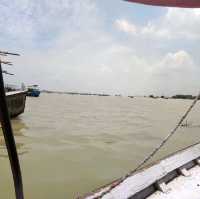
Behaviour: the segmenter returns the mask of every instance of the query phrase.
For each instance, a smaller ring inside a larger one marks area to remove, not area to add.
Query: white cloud
[[[148,21],[146,25],[142,26],[138,26],[134,24],[134,23],[127,20],[122,20],[120,19],[116,20],[115,24],[117,24],[117,28],[121,31],[128,33],[138,32],[141,36],[145,36],[149,38],[181,39],[200,39],[200,9],[187,9],[169,8],[164,16],[157,19]]]
[[[52,1],[46,0],[34,0],[36,1],[28,0],[13,0],[12,2],[8,1],[1,1],[0,6],[1,15],[0,22],[0,31],[1,35],[9,40],[20,42],[23,46],[26,45],[30,47],[32,45],[38,45],[35,43],[41,40],[43,41],[39,44],[52,41],[60,34],[69,30],[80,29],[84,28],[85,24],[82,22],[86,21],[89,23],[95,23],[95,4],[90,0],[81,1],[65,0],[56,0]]]
[[[128,21],[124,19],[119,19],[115,21],[115,26],[120,30],[124,32],[132,34],[136,34],[137,30],[136,26],[132,23],[131,23]]]
[[[170,94],[183,93],[189,93],[193,94],[198,92],[200,85],[198,81],[199,76],[200,72],[200,68],[195,64],[193,59],[191,55],[187,52],[182,50],[174,53],[169,53],[156,63],[155,63],[154,67],[149,70],[150,75],[149,76],[149,80],[152,84],[152,89],[156,92],[165,94],[170,95]]]
[[[153,68],[156,69],[157,74],[163,75],[161,74],[167,75],[168,73],[172,73],[177,72],[175,73],[180,73],[184,71],[184,72],[188,70],[189,71],[194,68],[194,64],[191,56],[186,52],[182,50],[175,53],[169,53],[159,62],[158,67]]]
[[[117,19],[114,24],[115,28],[130,35],[130,39],[126,36],[126,42],[120,40],[115,32],[108,31],[105,22],[103,10],[99,12],[94,0],[77,1],[67,0],[44,1],[19,0],[15,0],[11,3],[5,1],[0,3],[0,10],[3,14],[3,18],[0,19],[0,27],[3,31],[0,40],[4,46],[9,48],[19,49],[23,57],[17,58],[13,58],[15,65],[11,70],[17,76],[7,78],[10,83],[19,80],[29,84],[33,83],[38,84],[43,88],[58,90],[78,91],[89,92],[102,92],[132,94],[144,94],[152,92],[159,94],[167,93],[168,94],[178,91],[186,91],[195,92],[199,84],[199,70],[193,57],[185,48],[174,49],[174,45],[169,49],[162,49],[161,43],[166,42],[166,38],[170,41],[176,42],[176,37],[189,35],[190,31],[186,24],[183,20],[179,29],[174,18],[183,15],[177,10],[169,9],[166,15],[156,20],[149,21],[145,26],[136,24],[124,19]],[[198,12],[196,14],[184,11],[185,15],[185,20],[188,22],[187,15],[196,16],[195,21],[198,22]],[[196,27],[194,34],[187,38],[197,39],[199,27]],[[149,41],[156,38],[159,42],[155,46],[155,42],[149,43]],[[195,23],[191,26],[195,29]]]

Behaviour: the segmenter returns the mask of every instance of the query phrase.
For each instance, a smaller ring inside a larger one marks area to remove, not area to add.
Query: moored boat
[[[23,113],[25,109],[26,98],[27,92],[25,91],[9,91],[11,92],[6,92],[6,98],[9,112],[10,116],[11,117],[15,117]]]

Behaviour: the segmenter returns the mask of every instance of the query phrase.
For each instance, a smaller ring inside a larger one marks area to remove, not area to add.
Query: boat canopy
[[[127,1],[135,3],[147,4],[148,5],[161,6],[174,7],[191,8],[200,8],[200,0],[125,0]]]

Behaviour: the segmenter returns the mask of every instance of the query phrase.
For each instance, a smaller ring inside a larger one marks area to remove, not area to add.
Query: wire
[[[187,117],[196,104],[198,100],[200,97],[200,93],[199,93],[191,105],[186,112],[181,118],[177,125],[175,127],[167,136],[160,144],[140,163],[134,171],[135,172],[139,169],[153,157],[165,144],[176,132],[183,122]]]

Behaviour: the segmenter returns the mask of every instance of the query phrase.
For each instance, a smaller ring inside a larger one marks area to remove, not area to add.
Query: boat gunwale
[[[200,142],[198,142],[185,148],[177,151],[159,160],[154,162],[139,170],[133,173],[118,186],[113,189],[106,194],[105,193],[106,198],[121,198],[123,197],[113,197],[115,196],[117,188],[119,192],[119,187],[126,183],[125,181],[131,179],[132,183],[131,185],[132,189],[132,193],[128,196],[123,198],[129,198],[133,199],[144,198],[150,195],[157,190],[156,183],[161,182],[165,182],[167,183],[175,178],[179,175],[178,169],[184,168],[189,169],[195,166],[197,161],[196,160],[200,158]],[[114,184],[119,182],[122,178],[118,179],[87,194],[82,197],[78,197],[78,199],[89,199],[102,198],[99,196],[103,193],[108,191]],[[144,197],[144,192],[147,191],[146,196]],[[142,178],[142,180],[136,180],[138,179]],[[135,180],[130,178],[136,178]],[[152,170],[157,170],[156,172]]]
[[[13,96],[21,94],[27,94],[27,91],[8,91],[10,92],[6,92],[6,97]]]

